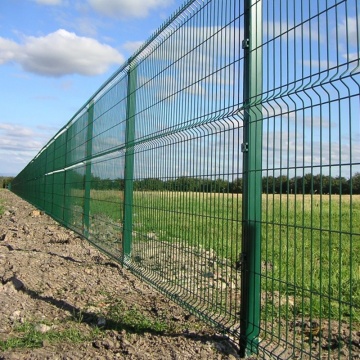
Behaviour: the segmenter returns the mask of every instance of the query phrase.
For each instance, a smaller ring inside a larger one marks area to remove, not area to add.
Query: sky
[[[185,0],[0,0],[0,175],[11,176],[17,175],[59,129],[67,123],[76,112],[115,71],[183,4]]]
[[[183,4],[183,0],[0,0],[0,175],[17,175],[59,129],[63,127],[113,73]],[[310,172],[350,177],[352,173],[360,172],[360,127],[359,118],[360,104],[358,100],[360,77],[359,57],[360,19],[358,0],[325,0],[316,2],[309,0],[270,0],[263,2],[262,33],[262,76],[264,100],[262,104],[263,128],[263,167],[271,176],[289,172],[289,176]],[[208,5],[172,33],[171,40],[162,42],[147,58],[146,64],[158,64],[150,69],[145,63],[137,68],[138,81],[142,84],[136,109],[141,115],[141,124],[136,130],[145,137],[172,127],[212,119],[223,129],[232,126],[235,134],[232,140],[221,138],[222,134],[211,134],[208,141],[203,138],[187,148],[191,161],[184,160],[184,165],[178,165],[185,151],[179,144],[163,154],[163,168],[154,171],[174,169],[168,176],[203,176],[206,171],[213,175],[233,173],[237,176],[243,171],[239,144],[242,140],[242,122],[234,122],[223,114],[223,109],[238,109],[242,103],[242,63],[243,17],[230,21],[236,15],[241,1],[204,1]],[[113,133],[105,132],[103,141],[109,145]],[[141,164],[157,157],[153,151]],[[217,151],[218,160],[214,161],[213,151]],[[177,116],[169,116],[175,108]]]

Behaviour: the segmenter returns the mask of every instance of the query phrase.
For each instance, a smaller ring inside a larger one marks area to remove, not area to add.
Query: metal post
[[[133,211],[133,194],[134,160],[134,148],[135,126],[136,96],[137,74],[136,64],[134,62],[130,62],[128,74],[127,110],[126,117],[126,124],[125,145],[126,149],[125,156],[124,187],[124,208],[123,231],[123,244],[122,248],[123,262],[130,257],[132,245],[132,233]]]
[[[66,208],[67,204],[67,198],[66,194],[67,186],[66,188],[67,176],[67,172],[68,171],[64,170],[64,175],[63,192],[63,223],[67,226],[69,226],[68,216],[68,212]],[[64,160],[64,166],[63,164],[64,169],[67,167],[67,158],[68,138],[68,128],[66,128],[65,133],[65,144],[64,155],[65,159]]]
[[[86,156],[86,169],[84,183],[85,192],[84,195],[84,203],[83,226],[83,234],[85,238],[89,238],[90,220],[90,211],[91,189],[91,165],[92,149],[93,127],[94,103],[95,102],[91,101],[87,110],[88,114],[87,135]]]
[[[244,33],[245,37],[243,41],[244,57],[244,121],[242,150],[243,154],[243,200],[242,219],[243,223],[242,246],[242,273],[240,353],[242,357],[258,352],[258,338],[260,330],[260,304],[261,240],[261,216],[262,194],[262,117],[261,104],[262,82],[262,52],[261,48],[262,36],[262,0],[244,0]]]

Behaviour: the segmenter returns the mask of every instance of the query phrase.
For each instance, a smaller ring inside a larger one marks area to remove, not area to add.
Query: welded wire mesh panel
[[[68,227],[81,234],[83,233],[83,226],[84,220],[83,216],[84,198],[84,188],[85,168],[84,164],[76,167],[66,170],[64,176],[65,176],[64,185],[64,222]]]
[[[122,257],[122,226],[123,220],[124,160],[125,136],[127,116],[128,92],[127,74],[123,71],[113,80],[111,84],[98,95],[94,103],[92,130],[91,146],[91,155],[93,159],[87,164],[90,175],[85,179],[88,185],[89,209],[89,229],[88,238],[101,249],[117,258]]]
[[[240,272],[237,263],[239,258],[241,238],[241,196],[229,190],[232,183],[241,177],[241,157],[242,121],[238,113],[242,98],[242,58],[241,43],[243,23],[242,10],[238,1],[207,1],[196,2],[163,33],[141,53],[136,63],[137,82],[134,135],[134,148],[133,230],[131,258],[127,263],[131,269],[171,296],[234,334],[239,334]]]
[[[352,358],[357,336],[355,330],[360,328],[360,227],[359,218],[360,200],[356,186],[360,169],[359,93],[360,77],[359,57],[360,27],[360,8],[357,0],[343,1],[281,1],[263,1],[263,103],[263,204],[261,289],[262,315],[260,347],[281,358]]]
[[[126,74],[123,74],[120,79],[116,82],[95,102],[94,111],[93,127],[92,148],[92,156],[97,156],[111,152],[120,148],[124,147],[125,139],[127,100],[127,78]],[[103,178],[106,179],[106,170],[101,174],[97,173]],[[113,175],[110,170],[108,175],[109,179]]]
[[[359,61],[360,25],[360,6],[357,0],[267,0],[193,0],[185,3],[182,9],[160,28],[136,54],[125,63],[48,143],[14,180],[12,190],[80,234],[171,298],[212,323],[240,343],[242,356],[256,353],[262,358],[292,359],[355,358],[359,355],[360,301],[360,135],[359,121],[360,67]]]
[[[90,224],[89,239],[99,247],[115,257],[119,259],[122,255],[122,233],[123,211],[123,192],[124,186],[123,182],[124,160],[124,155],[122,151],[103,157],[101,157],[92,162],[92,171],[90,201]]]
[[[222,2],[212,1],[196,2],[153,42],[140,53],[137,68],[138,83],[136,112],[141,126],[136,126],[136,133],[135,137],[137,141],[162,136],[211,121],[223,119],[224,124],[228,116],[238,109],[239,99],[242,95],[242,64],[240,60],[241,54],[242,22],[240,2],[231,0]]]
[[[66,160],[66,165],[68,166],[75,165],[80,162],[85,160],[86,158],[87,130],[88,132],[88,112],[84,111],[75,121],[70,122],[69,126],[67,130],[67,137]]]

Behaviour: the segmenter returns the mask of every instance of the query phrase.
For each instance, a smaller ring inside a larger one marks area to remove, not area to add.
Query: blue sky
[[[16,175],[37,153],[46,143],[72,116],[111,75],[151,34],[183,4],[182,0],[7,0],[0,0],[0,97],[1,101],[0,122],[0,175]]]
[[[0,77],[1,81],[0,142],[0,174],[17,174],[113,73],[173,13],[183,4],[183,0],[0,0]],[[292,167],[291,177],[298,171],[347,176],[360,170],[360,132],[358,95],[360,79],[359,55],[360,19],[358,0],[330,0],[317,2],[292,0],[270,0],[263,3],[263,77],[263,90],[266,100],[263,104],[263,165],[270,175],[278,175]],[[208,6],[178,31],[151,56],[156,60],[166,53],[166,61],[172,61],[172,65],[157,75],[139,92],[143,99],[142,124],[139,128],[150,133],[171,126],[168,119],[173,119],[179,127],[181,117],[195,122],[228,107],[235,109],[243,103],[241,90],[242,66],[240,45],[243,38],[242,20],[227,24],[233,13],[236,0],[223,2],[219,1],[204,1]],[[229,154],[238,159],[238,164],[228,163],[229,169],[224,171],[225,162],[224,147],[218,146],[220,160],[213,163],[220,167],[211,171],[214,176],[219,173],[241,173],[241,156],[237,154],[242,137],[241,122],[229,123],[217,124],[241,129],[232,141],[221,139]],[[197,154],[189,147],[192,157],[189,167],[198,164],[200,168],[191,174],[198,176],[204,168],[206,153]],[[174,148],[172,154],[164,153],[170,166],[178,166],[172,157],[185,151]],[[149,76],[146,65],[144,70],[138,69],[139,79]],[[177,169],[177,175],[190,175],[188,169]],[[173,109],[177,109],[178,118],[167,116]],[[210,140],[207,147],[211,154],[212,144]],[[214,144],[221,140],[214,134]],[[151,107],[147,106],[156,98],[156,103]],[[223,9],[219,17],[220,3]]]

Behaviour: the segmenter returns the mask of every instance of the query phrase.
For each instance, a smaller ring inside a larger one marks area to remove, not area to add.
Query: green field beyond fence
[[[192,0],[186,2],[89,100],[45,146],[11,183],[11,190],[86,238],[101,250],[173,300],[216,327],[239,345],[241,356],[257,355],[267,359],[351,359],[360,356],[360,125],[360,6],[357,0]]]
[[[263,216],[261,253],[262,271],[262,291],[276,291],[291,299],[294,315],[313,316],[318,317],[322,316],[347,319],[352,310],[353,319],[360,326],[360,295],[360,216],[352,216],[360,213],[360,196],[280,195],[263,195],[262,202]],[[133,242],[145,242],[150,250],[157,243],[165,242],[170,245],[177,242],[198,249],[213,251],[216,256],[227,260],[231,267],[236,268],[239,257],[239,249],[238,240],[241,236],[242,230],[238,220],[242,218],[240,205],[242,196],[233,194],[214,194],[170,192],[134,192],[134,211]],[[119,212],[121,193],[116,191],[104,191],[94,190],[91,202],[91,212],[94,218],[107,218],[107,223],[114,223],[114,229],[121,226]],[[106,246],[114,256],[120,251],[119,245],[112,236]],[[233,222],[233,226],[229,226],[229,221]],[[98,246],[104,247],[105,243]],[[98,235],[93,241],[97,241]]]

